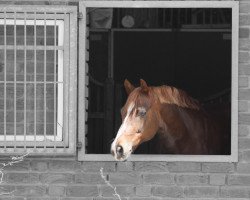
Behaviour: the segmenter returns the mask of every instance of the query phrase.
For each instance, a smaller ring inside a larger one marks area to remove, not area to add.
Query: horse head
[[[125,104],[121,110],[122,123],[114,140],[111,146],[111,152],[116,160],[125,161],[138,146],[142,143],[150,140],[154,137],[157,132],[159,128],[159,107],[160,103],[158,98],[155,95],[151,87],[149,87],[145,81],[141,79],[140,82],[140,86],[136,88],[126,79],[124,83],[125,89],[128,95],[128,98]]]

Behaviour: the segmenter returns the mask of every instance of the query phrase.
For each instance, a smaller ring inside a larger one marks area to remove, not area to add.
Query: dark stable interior
[[[87,153],[106,154],[110,152],[110,146],[121,124],[120,110],[126,101],[127,96],[124,89],[123,83],[126,78],[137,87],[141,77],[149,84],[153,86],[168,85],[176,87],[188,92],[189,95],[199,100],[206,108],[218,107],[228,107],[228,113],[230,113],[231,81],[231,21],[229,9],[224,9],[225,15],[227,20],[221,26],[212,26],[204,30],[203,26],[190,27],[186,29],[181,26],[181,21],[169,23],[164,27],[162,18],[157,20],[158,25],[143,27],[139,26],[132,28],[125,28],[119,23],[122,13],[126,12],[120,8],[119,17],[117,17],[118,10],[113,8],[113,19],[112,26],[108,29],[99,29],[90,27],[89,40],[89,96],[87,145],[86,147]],[[143,144],[137,149],[135,153],[144,154],[154,154],[154,139]],[[157,16],[162,15],[163,10],[159,10]],[[228,140],[226,145],[230,146],[230,140]],[[132,14],[137,12],[133,8]],[[177,15],[173,9],[173,16]]]

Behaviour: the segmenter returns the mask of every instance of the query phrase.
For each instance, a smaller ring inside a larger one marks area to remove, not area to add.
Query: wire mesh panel
[[[76,50],[76,11],[75,7],[38,7],[24,7],[4,7],[0,8],[0,148],[0,153],[18,153],[28,151],[35,153],[49,152],[58,153],[73,153],[75,133],[75,128],[69,130],[69,126],[72,126],[70,119],[74,121],[74,117],[70,118],[69,114],[74,116],[76,95],[75,91],[76,59],[72,53]]]

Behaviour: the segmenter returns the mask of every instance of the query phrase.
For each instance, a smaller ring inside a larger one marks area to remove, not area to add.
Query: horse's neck
[[[189,149],[188,144],[195,143],[195,140],[199,140],[200,144],[206,139],[200,135],[199,136],[200,132],[204,133],[204,129],[202,120],[200,117],[201,114],[197,111],[195,111],[184,109],[172,104],[162,104],[160,113],[161,117],[160,127],[159,132],[161,138],[160,142],[166,150],[171,152],[171,150],[176,152],[181,151],[186,148],[188,150]],[[201,147],[192,147],[195,148],[203,148]]]
[[[181,116],[177,106],[172,104],[162,104],[160,111],[161,119],[160,123],[160,127],[159,132],[166,135],[174,140],[175,140],[183,136],[184,133],[185,135],[186,130],[185,123],[182,119],[182,116]]]

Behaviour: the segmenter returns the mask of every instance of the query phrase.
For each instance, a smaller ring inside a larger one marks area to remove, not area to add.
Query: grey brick
[[[235,187],[221,187],[221,197],[228,198],[250,198],[250,187],[242,187],[244,186],[237,187],[233,186]]]
[[[196,174],[189,174],[187,175],[177,175],[176,180],[177,184],[184,185],[204,185],[208,184],[208,175]]]
[[[167,187],[165,186],[157,186],[152,188],[152,192],[153,196],[162,197],[171,197],[180,198],[184,196],[184,193],[183,188],[174,186]]]
[[[249,52],[245,51],[243,52],[242,50],[239,54],[239,63],[249,63],[250,59]]]
[[[64,186],[50,185],[48,189],[48,194],[51,196],[64,196],[65,192],[65,188]]]
[[[240,28],[239,31],[239,38],[249,38],[249,29],[247,28]]]
[[[82,162],[81,165],[81,169],[84,171],[96,172],[100,172],[100,169],[103,168],[103,171],[106,172],[114,172],[116,169],[116,163],[114,162],[89,162],[85,161],[87,162]]]
[[[135,171],[139,171],[141,172],[145,171],[150,172],[148,171],[153,172],[163,172],[168,171],[168,168],[166,162],[135,162]]]
[[[250,138],[239,138],[239,149],[250,149]]]
[[[134,187],[129,185],[123,186],[117,186],[116,184],[115,188],[116,187],[117,194],[118,194],[122,197],[130,197],[134,196],[135,191]],[[101,196],[106,197],[114,197],[115,192],[113,191],[115,190],[110,187],[105,185],[101,185],[103,186],[100,186],[100,192]]]
[[[24,159],[24,161],[17,163],[14,165],[9,166],[5,167],[5,171],[17,171],[19,172],[24,171],[28,171],[30,166],[30,162],[29,161],[25,161]],[[5,161],[8,162],[8,161],[9,160]]]
[[[239,137],[247,136],[250,135],[249,127],[245,125],[239,125],[238,128],[239,133]]]
[[[0,194],[5,193],[10,193],[14,191],[15,191],[15,187],[12,185],[0,185]]]
[[[250,40],[248,39],[240,39],[239,42],[239,46],[240,50],[250,50]]]
[[[49,162],[49,170],[52,171],[73,171],[77,169],[80,169],[80,163],[76,161],[69,161],[59,160],[55,160],[57,161],[53,161]]]
[[[250,15],[240,15],[239,19],[240,21],[240,26],[245,25],[250,25]]]
[[[239,92],[239,99],[242,100],[250,100],[250,89],[240,89]]]
[[[117,171],[121,172],[128,171],[133,171],[134,165],[134,163],[132,162],[126,161],[128,162],[118,162],[117,165]]]
[[[147,197],[151,196],[152,187],[149,185],[140,185],[136,186],[136,196],[143,197]]]
[[[241,112],[248,112],[248,106],[249,108],[248,103],[248,101],[239,101],[238,104],[238,111]]]
[[[36,185],[34,186],[16,186],[15,190],[13,194],[17,196],[35,196],[40,197],[46,194],[46,187],[44,186],[40,186]]]
[[[248,1],[247,1],[243,3],[242,4],[242,0],[241,3],[239,5],[239,12],[242,13],[250,13],[250,5]]]
[[[239,87],[244,88],[249,86],[249,81],[248,77],[239,77]]]
[[[65,184],[69,183],[73,183],[73,174],[61,173],[45,173],[40,175],[40,181],[43,183],[57,184],[60,183]]]
[[[89,199],[86,200],[117,200],[119,198],[115,197],[103,197],[99,196],[97,197],[96,197]],[[130,198],[125,197],[121,197],[121,200],[127,200]],[[84,200],[86,199],[81,199],[83,198],[79,199],[81,198],[77,199],[73,198],[75,199],[66,199],[69,200]]]
[[[210,174],[209,181],[210,184],[213,185],[225,185],[225,183],[226,175],[224,174]]]
[[[68,186],[66,192],[67,196],[78,197],[97,197],[98,195],[98,190],[97,186],[78,186],[74,185],[76,186],[70,185],[72,186]]]
[[[141,182],[141,178],[139,174],[137,173],[110,173],[109,175],[109,179],[111,183],[112,184],[116,185],[117,184],[139,184]]]
[[[24,200],[61,200],[60,197],[27,197],[26,199],[26,196]]]
[[[143,181],[145,184],[162,185],[171,185],[175,183],[174,179],[174,175],[172,174],[168,174],[164,173],[158,174],[153,173],[151,174],[143,174]]]
[[[116,200],[119,198],[115,197],[104,197],[98,196],[100,197],[95,197],[87,200]],[[128,200],[128,198],[126,197],[121,197],[121,200]],[[68,199],[71,200],[86,200],[81,198],[82,199],[77,199],[73,198],[75,199]]]
[[[239,75],[250,75],[250,65],[249,64],[245,64],[241,63],[240,65],[239,63]]]
[[[250,162],[250,150],[245,150],[247,151],[240,152],[239,155],[239,161],[242,162]]]
[[[48,5],[49,3],[49,1],[20,1],[22,2],[18,1],[14,1],[15,4],[18,5]]]
[[[2,196],[4,197],[0,197],[0,200],[29,200],[31,199],[27,199],[24,197],[12,197]],[[1,4],[1,3],[0,2],[0,4]]]
[[[13,173],[7,173],[5,174],[5,178],[7,178],[6,182],[9,183],[28,183],[32,184],[33,183],[37,183],[39,180],[39,174],[37,173],[15,173],[11,172]]]
[[[162,200],[162,198],[156,197],[132,197],[128,198],[128,200]],[[164,198],[164,200],[177,200],[176,198],[172,199],[174,198],[166,198],[168,199]]]
[[[227,172],[229,173],[234,171],[234,165],[231,163],[203,163],[202,166],[202,171],[205,172],[213,172],[222,173]]]
[[[99,200],[98,197],[93,197],[95,198],[89,197],[62,197],[58,200],[97,200],[98,199]],[[100,199],[102,199],[101,196]]]
[[[241,173],[250,174],[250,163],[237,163],[237,173]]]
[[[33,160],[35,161],[31,161],[30,164],[31,170],[36,171],[43,172],[47,171],[48,167],[48,165],[47,161],[39,161]]]
[[[240,113],[239,116],[239,123],[245,125],[250,125],[250,114],[248,114]]]
[[[219,195],[219,188],[217,187],[208,186],[202,187],[194,186],[196,187],[192,186],[194,187],[188,187],[185,189],[185,193],[187,197],[198,197],[196,198],[207,197],[211,198],[214,197],[218,197]]]
[[[105,184],[105,182],[102,178],[100,174],[92,173],[79,173],[81,174],[76,174],[75,177],[75,182],[78,183],[93,185],[100,184]],[[107,181],[107,178],[106,179]]]
[[[240,185],[247,186],[249,185],[250,187],[250,176],[244,175],[229,175],[228,178],[228,185]]]
[[[227,199],[234,200],[249,200],[249,198],[226,198]],[[218,198],[215,200],[224,200],[226,199],[225,198]]]
[[[201,165],[200,163],[188,162],[170,162],[172,163],[168,163],[168,168],[170,172],[200,172],[201,170]]]

